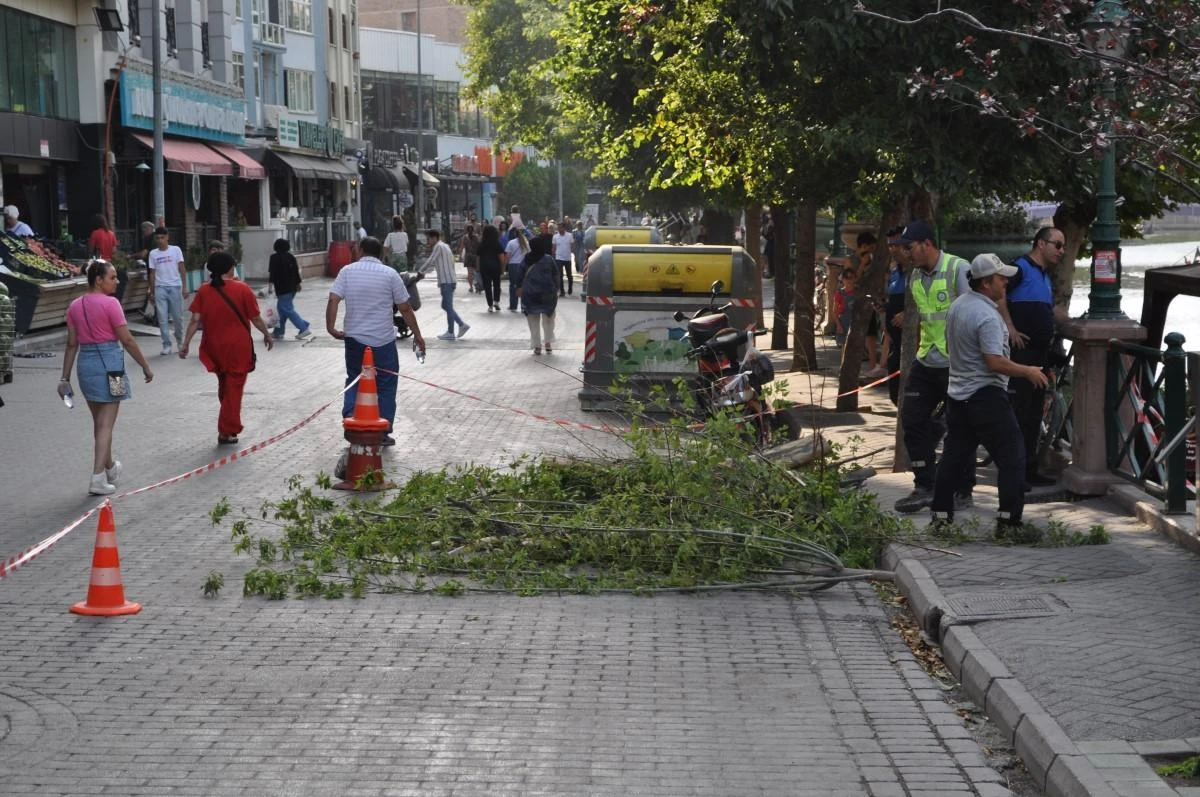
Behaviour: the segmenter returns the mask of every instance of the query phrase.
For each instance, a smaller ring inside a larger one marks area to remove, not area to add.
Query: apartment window
[[[290,110],[305,112],[311,112],[315,110],[314,91],[314,73],[310,71],[290,69],[284,69],[284,80],[285,104]]]
[[[0,57],[0,110],[43,116],[77,120],[79,116],[77,84],[78,80],[74,29],[43,18],[0,7],[0,43],[3,47]]]
[[[177,52],[176,19],[175,8],[167,8],[165,12],[166,34],[166,40],[168,51],[168,57],[171,57],[171,53]]]
[[[244,69],[244,57],[242,53],[233,52],[232,57],[232,84],[239,87],[243,87],[245,78]]]
[[[349,87],[345,87],[343,90],[344,103],[345,119],[348,121],[353,121],[356,117],[355,109],[351,101],[351,92]]]
[[[415,11],[405,11],[401,13],[401,30],[408,32],[415,32],[417,28],[417,15]]]
[[[288,0],[287,17],[287,27],[292,30],[307,33],[312,33],[312,0]]]
[[[331,81],[329,85],[329,94],[330,112],[331,118],[340,118],[339,107],[340,94],[335,83]]]
[[[346,49],[350,49],[350,30],[348,17],[344,12],[341,15],[342,47]]]
[[[337,44],[337,30],[335,26],[335,18],[333,9],[327,9],[327,22],[328,40],[330,44],[335,45]]]
[[[458,84],[453,82],[435,81],[435,88],[436,95],[435,106],[436,119],[434,129],[443,133],[458,134],[460,118]]]
[[[208,68],[211,63],[210,34],[209,22],[201,22],[201,50],[204,67]]]
[[[140,12],[138,0],[128,0],[127,5],[127,19],[126,21],[129,32],[131,38],[140,38]]]

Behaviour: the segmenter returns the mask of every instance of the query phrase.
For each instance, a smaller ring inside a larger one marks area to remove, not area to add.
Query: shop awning
[[[209,147],[234,164],[236,168],[237,176],[246,179],[264,179],[266,175],[266,170],[263,166],[248,155],[232,146],[218,143],[208,143]]]
[[[346,165],[340,160],[324,159],[289,153],[280,152],[272,149],[268,151],[272,157],[276,159],[300,178],[336,180],[342,181],[357,177],[357,172]]]
[[[408,183],[406,178],[402,184],[399,177],[395,171],[382,166],[371,166],[365,181],[365,187],[370,190],[397,191],[408,190]]]
[[[204,142],[175,139],[164,139],[163,146],[164,168],[168,171],[187,174],[214,175],[234,175],[234,167],[232,163],[207,146]],[[152,152],[154,148],[153,139],[150,135],[134,134],[134,138]]]
[[[429,185],[437,185],[441,183],[437,177],[426,170],[421,169],[421,176],[424,184]],[[405,164],[403,167],[404,171],[408,173],[410,177],[414,182],[417,178],[417,167],[412,164]]]

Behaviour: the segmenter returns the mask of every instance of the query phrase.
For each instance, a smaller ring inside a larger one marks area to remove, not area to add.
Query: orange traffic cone
[[[138,613],[142,608],[140,604],[126,601],[121,576],[113,513],[111,503],[106,501],[100,510],[92,567],[87,599],[72,606],[69,611],[77,614],[93,616],[114,616]]]
[[[346,457],[346,465],[343,480],[333,485],[335,489],[376,491],[393,487],[393,483],[386,481],[382,467],[382,442],[388,426],[388,421],[380,417],[373,350],[368,346],[364,352],[361,376],[358,385],[353,416],[343,419],[344,437],[350,444]]]

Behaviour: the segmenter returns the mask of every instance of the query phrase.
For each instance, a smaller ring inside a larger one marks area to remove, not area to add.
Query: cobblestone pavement
[[[250,561],[234,556],[226,529],[213,529],[206,514],[221,497],[249,510],[284,493],[288,477],[331,470],[342,443],[336,406],[282,442],[202,477],[117,501],[115,509],[127,596],[145,605],[141,614],[113,619],[82,618],[65,610],[85,596],[93,538],[90,523],[0,582],[0,794],[750,795],[906,797],[1008,794],[962,723],[892,631],[868,587],[840,587],[809,599],[772,595],[562,598],[370,596],[358,601],[243,599],[237,587]],[[90,424],[83,408],[67,412],[54,396],[61,345],[52,359],[20,359],[0,414],[0,556],[7,557],[62,527],[97,502],[83,495],[90,459]],[[460,342],[439,342],[440,313],[428,290],[420,317],[431,347],[424,367],[402,356],[402,370],[510,407],[595,423],[575,399],[584,307],[572,298],[560,304],[560,342],[552,359],[531,357],[522,316],[486,314],[482,298],[460,291],[456,301],[473,330]],[[620,446],[605,434],[564,429],[402,379],[397,447],[384,456],[390,475],[461,463],[504,464],[528,454],[576,455]],[[151,337],[142,339],[157,374],[122,409],[115,436],[127,486],[147,484],[215,459],[215,380],[193,359],[161,358]],[[247,387],[243,441],[252,442],[284,429],[336,396],[342,380],[341,350],[321,330],[327,280],[310,280],[296,305],[322,335],[308,346],[289,340],[261,357]],[[203,598],[200,587],[211,570],[223,572],[227,585],[218,598]]]

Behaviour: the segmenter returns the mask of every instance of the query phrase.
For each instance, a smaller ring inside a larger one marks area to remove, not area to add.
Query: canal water
[[[1168,243],[1146,242],[1122,242],[1122,263],[1121,306],[1126,315],[1135,321],[1141,318],[1145,273],[1148,268],[1182,264],[1193,259],[1200,245],[1200,239]],[[1200,351],[1200,297],[1180,296],[1171,301],[1164,332],[1180,332],[1187,338],[1183,348],[1189,351]],[[1088,302],[1090,261],[1082,260],[1077,263],[1070,309],[1070,316],[1078,317],[1087,310]]]

